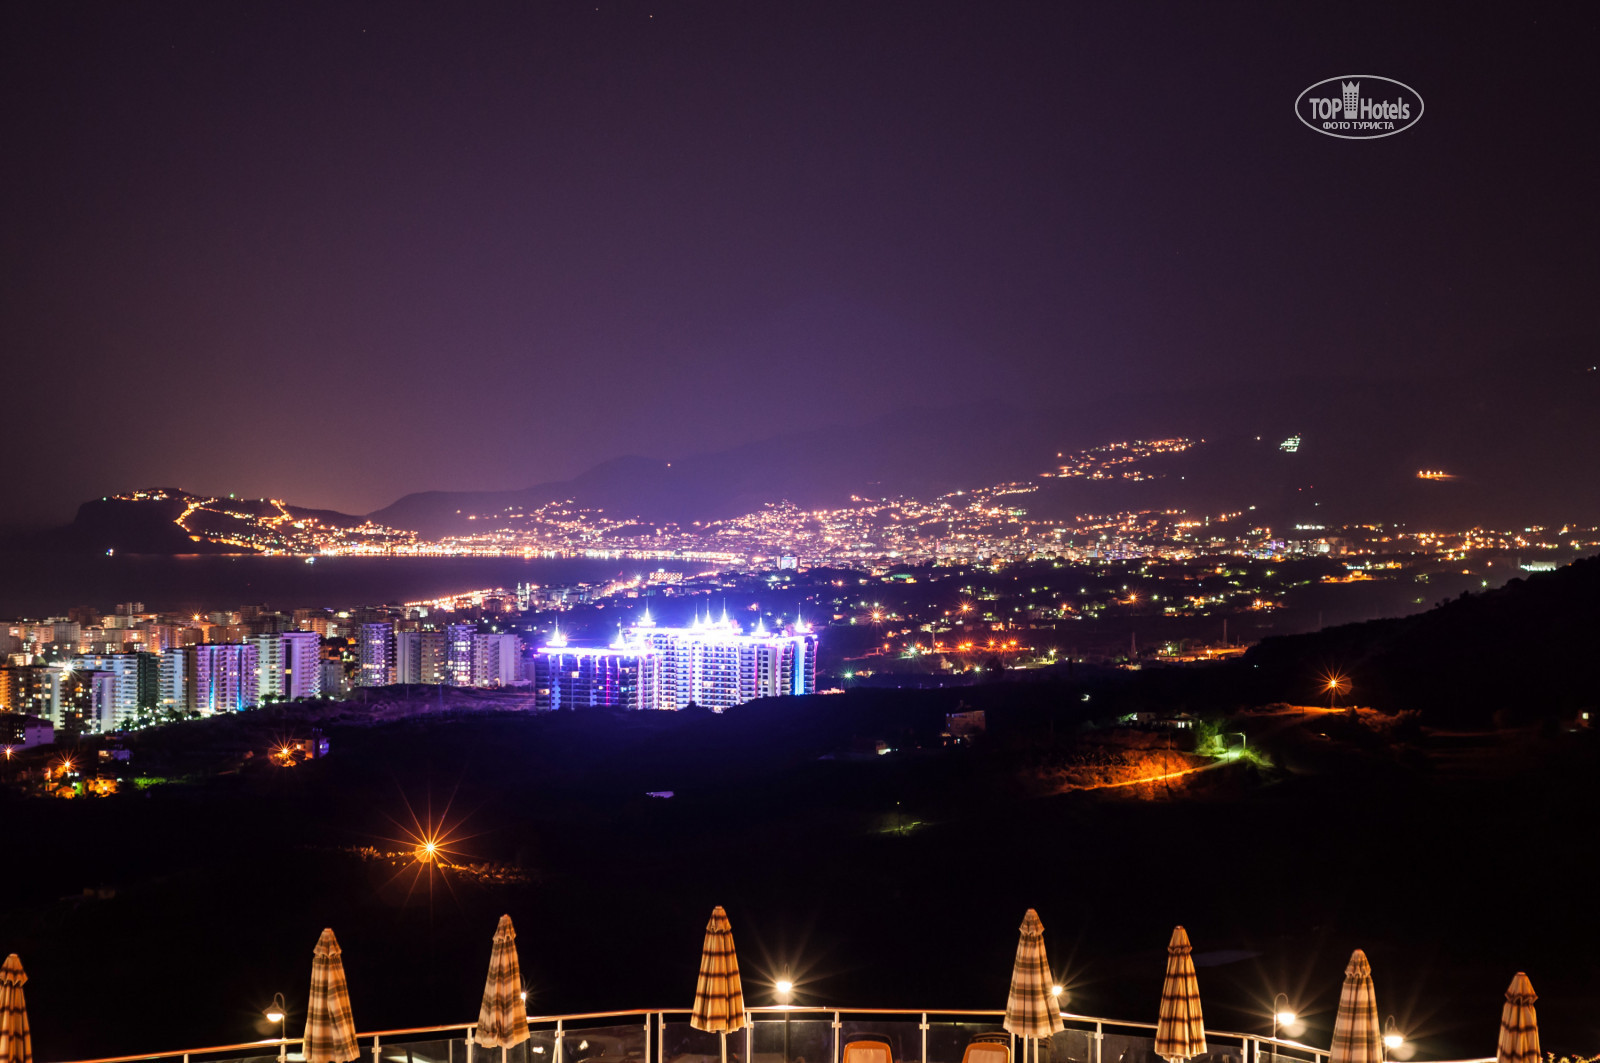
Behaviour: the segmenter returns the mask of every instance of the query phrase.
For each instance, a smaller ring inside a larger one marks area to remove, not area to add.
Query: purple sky
[[[12,3],[0,24],[5,43],[0,421],[9,444],[0,522],[66,518],[82,498],[155,483],[367,512],[411,490],[521,488],[629,452],[669,458],[908,406],[990,397],[1064,405],[1140,388],[1266,375],[1440,371],[1490,363],[1515,346],[1599,336],[1600,239],[1592,56],[1598,16],[1585,5],[1148,4],[848,3],[385,3]],[[1397,137],[1357,143],[1321,136],[1294,120],[1294,100],[1310,83],[1355,71],[1400,79],[1427,100],[1424,120]]]

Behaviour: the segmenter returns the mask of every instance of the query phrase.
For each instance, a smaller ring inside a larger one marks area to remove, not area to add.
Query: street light
[[[1341,672],[1329,672],[1324,675],[1322,688],[1329,696],[1329,705],[1330,713],[1335,708],[1335,697],[1348,693],[1351,688],[1351,681]]]
[[[1273,1029],[1272,1033],[1273,1047],[1273,1060],[1277,1058],[1277,1042],[1280,1030],[1293,1026],[1297,1017],[1295,1013],[1289,1006],[1289,1001],[1285,993],[1280,992],[1275,997],[1273,1003]]]
[[[265,1016],[269,1022],[280,1024],[280,1044],[279,1061],[285,1061],[287,1057],[286,1042],[286,1021],[287,1013],[283,993],[275,993],[272,1002],[265,1011]]]
[[[1405,1044],[1405,1037],[1398,1031],[1393,1014],[1385,1019],[1382,1041],[1385,1051],[1385,1057],[1391,1051],[1397,1050]]]
[[[793,988],[792,979],[786,977],[776,980],[774,987],[780,1003],[784,1011],[784,1023],[782,1063],[789,1063],[790,1053],[790,1011]]]

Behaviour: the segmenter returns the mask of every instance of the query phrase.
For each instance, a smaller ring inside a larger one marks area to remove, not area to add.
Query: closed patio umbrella
[[[31,1041],[23,987],[27,979],[19,957],[13,953],[8,956],[0,970],[0,1063],[32,1063]]]
[[[1192,948],[1184,927],[1176,926],[1172,934],[1167,949],[1168,955],[1159,1011],[1154,1050],[1156,1054],[1175,1063],[1206,1053],[1205,1031],[1196,974],[1192,958]]]
[[[487,1047],[511,1048],[529,1038],[525,1003],[521,995],[521,975],[513,925],[509,915],[501,915],[493,940],[491,958],[475,1036],[475,1043]]]
[[[1497,1063],[1543,1063],[1538,1030],[1536,1010],[1534,1006],[1537,997],[1526,974],[1518,971],[1505,994],[1506,1002],[1503,1007],[1498,1042]]]
[[[706,927],[695,999],[690,1019],[692,1028],[720,1034],[723,1063],[727,1060],[726,1034],[743,1028],[746,1024],[743,997],[736,952],[730,924],[722,906],[716,906]]]
[[[1038,1040],[1065,1029],[1053,990],[1053,981],[1049,967],[1043,938],[1044,930],[1036,910],[1029,908],[1021,925],[1003,1025],[1004,1029],[1015,1036],[1024,1038],[1024,1055],[1028,1038],[1033,1039],[1035,1059],[1038,1053]]]
[[[1335,1021],[1329,1063],[1383,1063],[1383,1047],[1370,965],[1363,951],[1357,948],[1352,954],[1346,970]]]
[[[305,1063],[349,1063],[359,1055],[339,945],[331,929],[323,929],[314,951],[311,987],[303,1045]]]

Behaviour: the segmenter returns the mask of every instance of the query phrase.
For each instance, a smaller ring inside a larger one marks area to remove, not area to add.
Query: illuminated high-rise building
[[[447,635],[442,631],[407,631],[396,633],[395,671],[397,683],[438,685],[448,683],[447,656]]]
[[[453,624],[446,627],[446,666],[449,685],[464,686],[473,686],[473,663],[476,626],[472,624]]]
[[[395,633],[395,682],[399,684],[421,684],[420,652],[422,631],[401,631]]]
[[[281,640],[283,671],[283,697],[290,700],[317,698],[323,693],[322,640],[315,631],[285,631],[276,636]]]
[[[394,625],[389,622],[369,622],[360,624],[358,637],[359,667],[357,685],[367,687],[387,686],[395,682],[395,638]]]
[[[508,633],[477,633],[473,636],[472,651],[471,682],[474,687],[499,687],[515,685],[522,680],[521,656],[522,642],[516,635]]]
[[[44,671],[44,667],[39,665],[0,665],[0,711],[26,714],[44,717],[48,712]]]
[[[782,632],[768,632],[762,623],[748,635],[725,612],[721,620],[697,617],[688,627],[657,627],[646,612],[644,620],[624,637],[654,649],[661,658],[660,709],[680,709],[692,704],[717,711],[758,698],[815,693],[816,636],[807,625],[797,622]]]
[[[546,645],[532,657],[536,709],[555,709],[607,708],[625,710],[656,708],[659,694],[656,654],[647,648],[622,649],[617,647],[585,648]]]
[[[558,708],[585,705],[625,708],[681,709],[694,705],[718,711],[759,698],[815,693],[817,635],[799,621],[783,631],[769,633],[762,624],[746,635],[732,619],[698,618],[688,627],[657,627],[646,612],[643,622],[624,632],[611,647],[574,649],[558,637],[533,653],[535,687],[540,707]]]
[[[258,634],[250,637],[247,641],[257,651],[257,693],[258,701],[279,700],[284,697],[284,647],[279,634]]]
[[[420,682],[433,685],[441,685],[448,682],[448,639],[446,633],[438,631],[423,631],[419,642],[418,659]]]
[[[169,649],[161,654],[160,665],[158,706],[161,710],[182,715],[196,710],[197,700],[195,684],[196,674],[196,647],[190,646]]]
[[[159,697],[159,657],[143,653],[81,654],[73,659],[74,670],[106,673],[113,678],[101,691],[105,703],[95,705],[94,728],[102,733],[127,728],[137,723],[142,709],[154,709]]]
[[[259,704],[259,669],[257,647],[248,643],[216,643],[193,647],[195,669],[194,688],[194,709],[205,715],[246,710]]]

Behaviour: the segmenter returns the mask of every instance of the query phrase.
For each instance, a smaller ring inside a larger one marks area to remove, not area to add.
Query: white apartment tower
[[[315,698],[323,693],[323,673],[321,655],[321,637],[314,631],[293,631],[280,633],[283,670],[283,697],[292,700]]]

